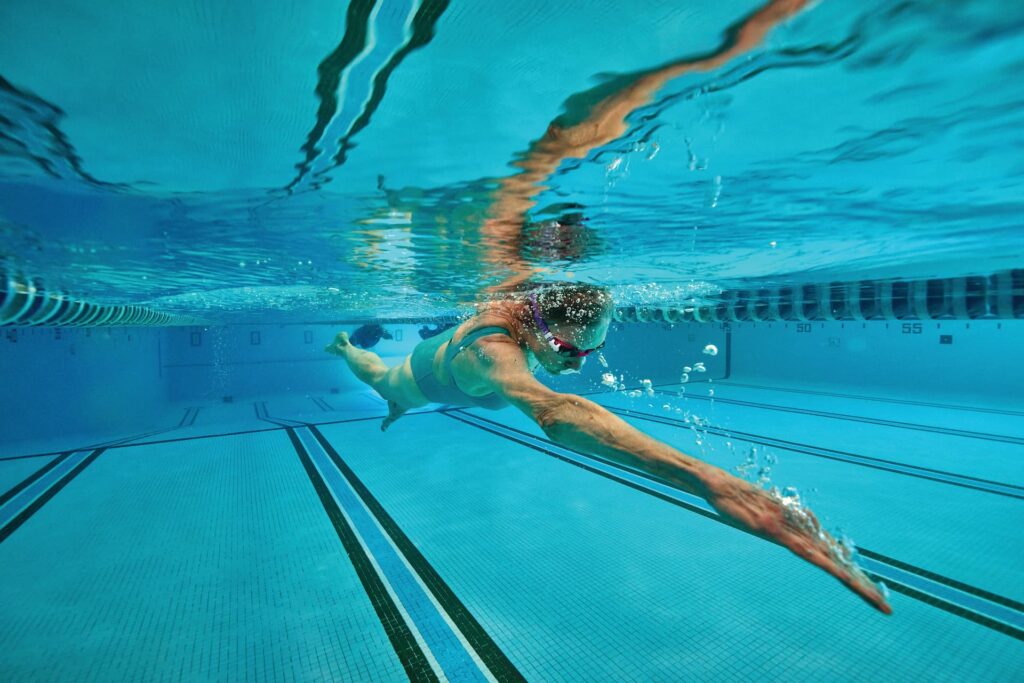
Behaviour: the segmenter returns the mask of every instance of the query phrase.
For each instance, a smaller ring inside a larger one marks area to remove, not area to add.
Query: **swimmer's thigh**
[[[389,369],[381,382],[377,386],[378,391],[385,399],[394,401],[404,408],[408,409],[420,407],[430,402],[422,393],[417,385],[412,371],[411,356],[407,356],[402,363]]]

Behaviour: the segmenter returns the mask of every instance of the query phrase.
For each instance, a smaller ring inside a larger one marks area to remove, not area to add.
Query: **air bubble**
[[[703,352],[704,354],[712,357],[718,354],[718,347],[712,344],[709,344],[704,347]]]

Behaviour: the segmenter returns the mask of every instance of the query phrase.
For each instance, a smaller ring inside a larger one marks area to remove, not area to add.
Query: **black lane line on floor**
[[[194,425],[199,413],[200,408],[196,407],[189,407],[186,411],[178,425],[178,428]]]
[[[961,591],[1020,612],[1024,612],[1024,603],[985,590],[898,560],[877,552],[858,547],[857,552],[864,556],[893,566],[903,570],[946,585]]]
[[[48,463],[40,468],[16,485],[0,496],[0,507],[4,504],[44,475],[69,457],[74,451],[67,451],[56,457]]]
[[[946,601],[914,588],[897,583],[890,583],[885,584],[889,589],[915,599],[919,601],[1001,633],[1024,643],[1024,631]],[[866,572],[873,580],[877,581],[881,578],[871,572]]]
[[[705,425],[700,427],[700,431],[727,438],[735,438],[762,445],[821,458],[960,487],[1024,501],[1024,487],[1016,485],[973,477],[966,475],[892,461],[781,439]],[[603,405],[607,410],[617,415],[635,418],[680,429],[691,430],[691,425],[666,417],[611,406]],[[955,481],[943,477],[951,477],[964,481]],[[993,486],[1001,487],[1012,490],[1002,490]]]
[[[13,532],[23,524],[72,480],[105,451],[107,448],[100,448],[95,450],[80,463],[55,483],[16,516],[5,526],[0,531],[0,543],[7,539]]]
[[[278,426],[201,435],[188,436],[135,443],[130,443],[108,446],[103,448],[119,448],[143,446],[201,439],[218,438],[223,437],[275,431],[288,428],[287,424]],[[315,425],[328,425],[384,419],[387,415],[376,415],[364,417],[350,418],[309,423]],[[0,462],[33,458],[61,455],[67,451],[55,451],[16,456],[0,457]],[[430,414],[441,412],[441,408],[422,411],[405,413],[403,418],[413,416]],[[72,449],[71,453],[96,447],[89,447]]]
[[[293,428],[286,428],[287,434],[318,497],[337,534],[371,604],[397,656],[411,681],[438,681],[427,659],[367,555],[318,472]]]
[[[500,681],[510,681],[522,682],[526,680],[514,665],[443,579],[333,447],[316,426],[308,425],[309,429],[353,489],[419,576],[425,585],[492,674]]]
[[[1011,410],[939,403],[890,398],[838,393],[804,389],[774,387],[750,384],[729,380],[727,385],[771,391],[817,395],[859,400],[939,408],[953,410],[1000,414],[1016,416],[1024,416],[1024,411],[1015,411]]]
[[[807,409],[719,397],[689,395],[658,388],[655,393],[687,399],[694,399],[783,412],[872,424],[882,426],[970,438],[1008,443],[1016,445],[1024,445],[1024,438],[1015,436],[963,430],[948,427],[913,423]]]
[[[544,454],[629,487],[700,515],[749,534],[749,532],[716,514],[663,494],[646,489],[631,482],[564,457],[553,451],[503,431],[508,430],[526,435],[533,439],[550,443],[544,439],[472,414],[472,419],[494,424],[498,429],[488,427],[463,418],[456,411],[443,413],[448,417]],[[887,584],[890,589],[1024,642],[1024,631],[911,587],[890,580]],[[1018,609],[1018,602],[943,576],[904,562],[892,562],[893,566],[944,585],[1013,609]],[[582,457],[637,475],[671,488],[679,488],[667,482],[637,470],[627,469],[615,463],[571,449],[566,449]],[[859,553],[882,562],[889,562],[886,556],[858,547]],[[884,581],[886,578],[862,568],[874,581]]]
[[[320,397],[311,397],[314,402],[318,407],[325,412],[330,412],[334,410],[327,402],[326,400]]]
[[[257,419],[261,421],[276,425],[282,428],[286,428],[296,426],[302,426],[300,425],[291,425],[273,418],[266,414],[266,406],[265,402],[254,402],[253,405]]]

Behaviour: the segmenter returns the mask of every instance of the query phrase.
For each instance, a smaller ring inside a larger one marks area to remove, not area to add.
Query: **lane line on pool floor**
[[[796,407],[756,402],[717,396],[704,396],[693,394],[687,394],[660,388],[654,390],[657,394],[687,400],[691,399],[718,403],[818,417],[871,424],[888,427],[985,440],[994,441],[1024,446],[1024,438],[1010,435],[964,430],[943,426],[898,421]]]
[[[818,446],[708,425],[697,426],[678,419],[601,404],[605,408],[615,414],[686,430],[695,430],[721,437],[730,438],[812,456],[870,468],[1017,499],[1024,500],[1024,487],[942,470],[935,469]]]
[[[884,581],[892,590],[1017,639],[1024,642],[1024,605],[1009,598],[976,588],[904,562],[891,564],[883,560],[884,555],[860,549],[862,556],[860,564],[874,579]],[[682,491],[644,472],[560,446],[545,439],[460,410],[444,412],[447,417],[503,438],[630,487],[729,526],[733,526],[723,518],[702,498]]]
[[[521,674],[388,513],[323,434],[313,424],[298,428],[288,428],[287,432],[300,457],[309,459],[307,473],[318,478],[368,557],[382,585],[404,619],[408,629],[432,666],[432,673],[443,680],[525,681]]]
[[[400,609],[392,593],[385,584],[378,567],[372,562],[363,542],[358,538],[349,518],[344,512],[294,430],[288,429],[287,434],[318,497],[337,534],[359,580],[404,670],[411,681],[439,681],[435,671],[437,661],[430,661],[424,652],[422,640],[410,630],[407,618]]]
[[[0,504],[0,544],[5,540],[73,479],[78,475],[107,449],[100,449],[71,451],[59,456],[4,495]]]

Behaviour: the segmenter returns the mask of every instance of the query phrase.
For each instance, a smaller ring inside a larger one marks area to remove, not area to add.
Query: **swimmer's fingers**
[[[766,492],[738,479],[726,475],[709,481],[708,500],[729,523],[781,545],[800,557],[831,574],[873,607],[886,614],[892,611],[880,589],[858,568],[846,559],[837,557],[831,537],[821,529],[818,520],[808,510],[796,511],[787,508]]]
[[[835,555],[828,534],[822,531],[819,535],[810,533],[805,529],[796,528],[776,540],[796,554],[832,575],[874,608],[885,614],[892,614],[892,609],[881,589],[856,565],[839,559]]]

